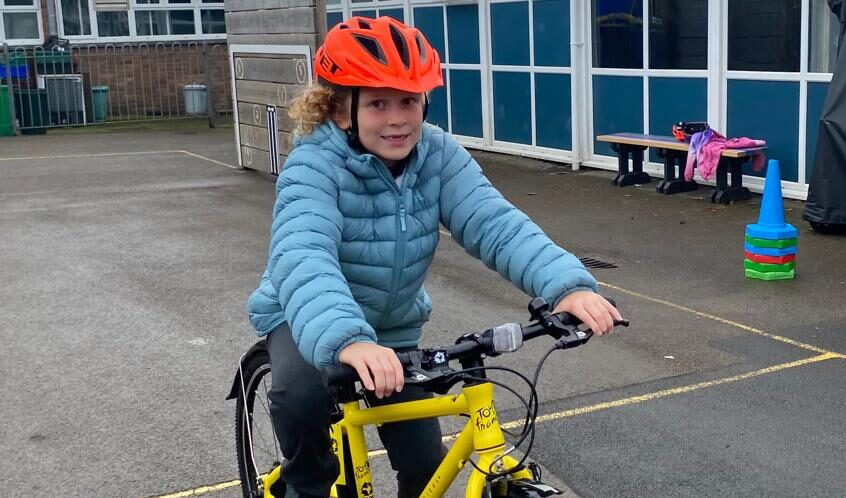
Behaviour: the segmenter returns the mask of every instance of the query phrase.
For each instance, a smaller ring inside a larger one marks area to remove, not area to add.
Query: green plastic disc
[[[780,248],[793,247],[797,245],[797,238],[781,239],[772,239],[774,240],[757,238],[746,235],[745,238],[746,242],[756,247],[773,248]]]

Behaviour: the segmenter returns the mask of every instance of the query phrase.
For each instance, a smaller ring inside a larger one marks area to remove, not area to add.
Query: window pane
[[[159,0],[135,0],[135,3],[144,5],[145,4],[158,4],[159,2]]]
[[[837,54],[838,38],[840,26],[836,16],[831,11],[825,0],[811,0],[810,9],[809,72],[833,72]]]
[[[33,6],[34,4],[34,0],[5,0],[5,5],[8,6]]]
[[[612,68],[643,68],[643,42],[642,35],[643,31],[642,20],[643,9],[641,0],[592,0],[592,9],[593,63],[594,67]]]
[[[117,37],[130,35],[129,29],[128,12],[97,12],[97,19],[99,36],[104,37]]]
[[[17,13],[5,12],[3,16],[5,31],[5,39],[39,39],[38,21],[36,13]]]
[[[142,36],[147,36],[164,35],[169,34],[167,28],[167,15],[166,11],[136,11],[136,27],[137,35]]]
[[[208,3],[212,4],[217,3],[222,4],[225,2],[222,0],[202,0],[201,4],[202,3]]]
[[[707,69],[708,0],[650,0],[650,46],[649,50],[650,68],[655,69]]]
[[[171,34],[177,35],[186,34],[195,34],[196,32],[194,18],[194,10],[172,10],[174,11],[169,11],[170,17]]]
[[[201,11],[202,28],[203,34],[226,33],[224,11],[219,9],[213,10],[205,10]]]
[[[168,3],[171,4],[178,4],[191,3],[191,0],[168,0]]]
[[[789,72],[798,72],[800,61],[801,0],[733,0],[728,3],[728,70]]]
[[[88,0],[61,0],[61,5],[64,33],[67,36],[91,35],[91,30],[88,4]]]

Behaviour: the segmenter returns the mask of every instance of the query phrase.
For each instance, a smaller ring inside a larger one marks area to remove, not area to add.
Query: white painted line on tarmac
[[[237,166],[222,162],[194,153],[188,151],[182,150],[181,152],[187,155],[204,160],[209,162],[227,167],[233,169],[240,170],[244,169],[239,166]]]
[[[108,153],[85,154],[67,155],[36,156],[22,157],[16,157],[0,158],[0,161],[38,160],[51,159],[64,159],[77,158],[100,157],[110,157],[115,156],[138,155],[165,154],[173,154],[186,152],[179,150],[163,150],[161,151],[146,151],[130,152]]]

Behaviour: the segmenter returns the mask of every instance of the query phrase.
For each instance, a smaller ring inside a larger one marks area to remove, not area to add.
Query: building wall
[[[111,120],[117,120],[162,117],[177,117],[185,115],[184,86],[192,84],[204,84],[209,88],[214,110],[218,113],[232,112],[228,51],[226,43],[210,44],[208,50],[211,79],[211,84],[207,84],[202,44],[162,44],[153,45],[105,47],[101,46],[85,47],[74,47],[72,51],[83,74],[88,88],[98,85],[109,85],[109,112]]]
[[[228,41],[233,51],[235,112],[240,165],[244,167],[277,174],[291,147],[294,124],[287,116],[288,109],[293,98],[306,87],[311,79],[311,64],[313,56],[326,31],[324,0],[226,0],[225,5]],[[268,130],[268,121],[274,115],[277,122],[272,134]]]
[[[616,158],[608,145],[594,141],[597,135],[625,131],[669,135],[673,122],[706,120],[722,134],[766,139],[769,144],[768,157],[780,160],[786,196],[804,199],[813,163],[818,123],[832,69],[839,25],[824,0],[597,0],[582,2],[567,0],[482,0],[475,2],[396,0],[332,0],[327,6],[327,25],[333,26],[349,15],[392,16],[421,29],[442,57],[445,79],[445,87],[432,92],[430,120],[456,135],[465,145],[615,170]],[[762,173],[746,168],[746,182],[754,191],[763,189]],[[648,171],[659,176],[664,169],[652,153]]]

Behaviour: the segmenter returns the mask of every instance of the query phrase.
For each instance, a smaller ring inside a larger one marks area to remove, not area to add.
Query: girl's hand
[[[601,336],[610,332],[614,329],[613,321],[623,319],[615,307],[603,297],[591,291],[576,291],[569,294],[559,302],[552,313],[567,312],[579,319],[597,335]]]
[[[340,363],[346,364],[355,368],[365,388],[370,391],[374,391],[378,399],[402,390],[404,382],[404,370],[395,352],[389,348],[366,342],[357,342],[346,346],[340,353],[338,357]]]

